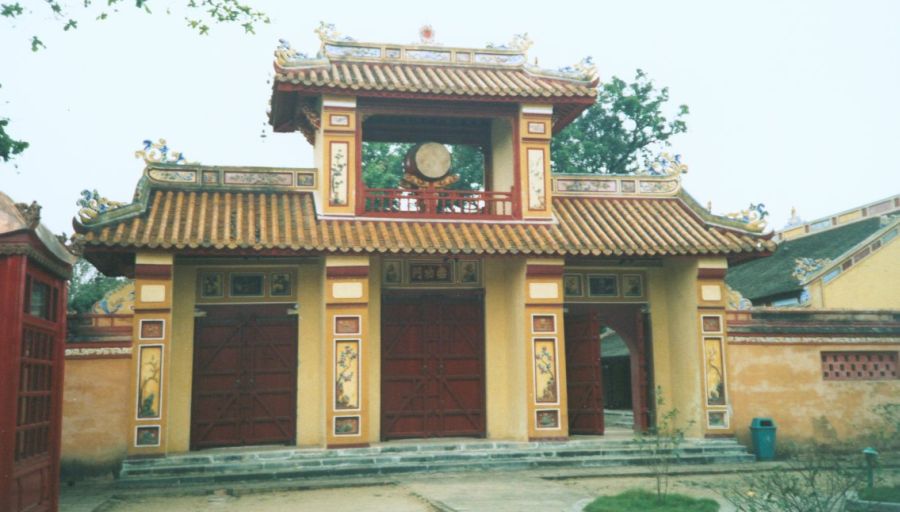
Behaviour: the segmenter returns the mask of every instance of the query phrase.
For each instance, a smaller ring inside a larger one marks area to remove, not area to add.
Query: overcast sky
[[[0,189],[22,203],[36,200],[43,205],[43,220],[54,232],[70,231],[80,189],[95,188],[111,199],[129,202],[144,164],[133,156],[143,139],[163,137],[190,160],[219,165],[312,166],[312,150],[300,134],[273,134],[265,122],[274,50],[280,37],[289,40],[297,50],[315,54],[319,44],[313,31],[321,20],[335,23],[338,31],[362,41],[412,43],[423,23],[433,25],[438,43],[479,47],[489,42],[505,43],[516,33],[527,32],[535,42],[528,55],[543,67],[558,68],[592,55],[602,79],[615,75],[628,79],[641,67],[660,85],[669,86],[672,105],[689,105],[688,132],[673,139],[673,149],[690,167],[684,186],[704,205],[710,200],[716,213],[728,213],[762,201],[771,213],[771,227],[782,228],[793,205],[804,219],[811,220],[900,192],[897,158],[900,134],[900,1],[600,2],[519,2],[247,1],[269,13],[273,23],[259,27],[255,36],[244,36],[238,27],[218,26],[205,38],[186,28],[175,1],[173,15],[165,15],[166,2],[150,0],[154,15],[141,14],[126,0],[124,10],[103,23],[84,19],[77,30],[62,33],[62,23],[44,14],[43,1],[31,0],[36,14],[12,24],[0,19],[0,116],[12,119],[8,130],[32,146],[12,163],[0,164]],[[32,33],[40,34],[48,48],[33,55],[29,45]]]

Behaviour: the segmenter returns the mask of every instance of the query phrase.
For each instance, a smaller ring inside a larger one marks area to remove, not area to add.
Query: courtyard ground
[[[173,487],[162,489],[121,489],[111,480],[84,481],[63,489],[61,507],[62,512],[166,512],[199,511],[227,512],[249,510],[264,512],[301,511],[357,512],[362,511],[385,512],[464,512],[489,511],[500,512],[530,510],[576,512],[597,496],[613,494],[632,488],[655,489],[655,480],[646,468],[615,467],[552,471],[478,472],[407,475],[376,479],[345,478],[329,480],[272,482],[213,487]],[[694,496],[718,499],[723,505],[722,512],[730,512],[734,510],[707,488],[748,469],[764,469],[772,464],[679,466],[672,480],[672,490]]]

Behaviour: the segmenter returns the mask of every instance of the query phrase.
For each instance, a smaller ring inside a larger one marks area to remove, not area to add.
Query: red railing
[[[377,216],[459,218],[483,218],[490,219],[515,217],[514,192],[443,190],[365,189],[363,200],[363,214]]]

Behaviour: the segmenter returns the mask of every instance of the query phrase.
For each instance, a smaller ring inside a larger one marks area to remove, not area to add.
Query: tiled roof
[[[491,68],[399,63],[336,61],[295,69],[276,67],[276,82],[299,86],[355,93],[362,91],[384,91],[421,94],[452,95],[475,97],[558,98],[595,98],[597,83],[546,77],[534,74],[523,68]]]
[[[91,247],[118,247],[130,249],[283,250],[312,253],[331,252],[473,254],[523,254],[557,256],[629,256],[640,257],[709,254],[765,253],[774,247],[765,237],[707,224],[681,197],[662,198],[554,197],[555,223],[445,222],[439,221],[317,218],[312,193],[299,191],[220,191],[151,189],[144,211],[93,227],[81,227],[81,238]]]
[[[358,93],[362,91],[419,94],[522,99],[526,98],[584,98],[592,102],[599,82],[596,71],[589,58],[575,66],[556,71],[541,69],[528,63],[527,49],[531,42],[521,39],[511,46],[484,48],[468,48],[446,47],[433,44],[405,45],[361,42],[335,38],[330,34],[320,33],[322,45],[318,55],[311,58],[293,49],[284,40],[275,53],[276,85],[288,84],[290,89],[311,89],[317,93],[327,90]]]
[[[800,294],[804,285],[793,275],[799,259],[822,260],[831,260],[848,251],[881,228],[879,217],[874,217],[781,243],[771,257],[759,260],[751,261],[729,269],[726,279],[727,284],[752,301],[759,301],[788,294]]]

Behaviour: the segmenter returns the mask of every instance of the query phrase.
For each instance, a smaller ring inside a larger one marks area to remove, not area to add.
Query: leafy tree
[[[644,71],[637,69],[634,82],[628,83],[615,76],[598,90],[597,102],[553,139],[551,145],[553,171],[563,173],[584,173],[623,174],[632,172],[647,165],[661,147],[668,146],[670,137],[686,131],[687,125],[683,118],[690,112],[686,105],[680,105],[671,121],[664,115],[663,109],[669,99],[669,92],[667,86],[658,90]]]
[[[74,266],[72,276],[69,281],[68,311],[82,313],[90,312],[91,307],[108,292],[120,286],[128,280],[124,278],[108,277],[103,275],[85,259],[79,259]]]
[[[92,0],[81,0],[71,6],[57,0],[22,0],[9,3],[0,3],[0,18],[5,18],[12,23],[32,19],[41,19],[48,15],[58,22],[61,29],[67,32],[78,28],[83,20],[93,18],[100,21],[105,20],[119,11],[120,7],[126,4],[125,0],[102,0],[95,5]],[[222,23],[238,25],[247,33],[255,33],[255,27],[261,23],[266,24],[271,21],[264,12],[255,9],[239,0],[182,0],[186,13],[185,20],[188,26],[202,35],[208,34],[212,25]],[[0,159],[6,162],[28,148],[28,142],[15,139],[7,133],[8,119],[0,116]],[[47,47],[38,34],[32,34],[30,41],[31,51],[36,52]],[[134,7],[152,14],[149,0],[134,0]],[[167,6],[165,11],[168,15],[173,11]]]

